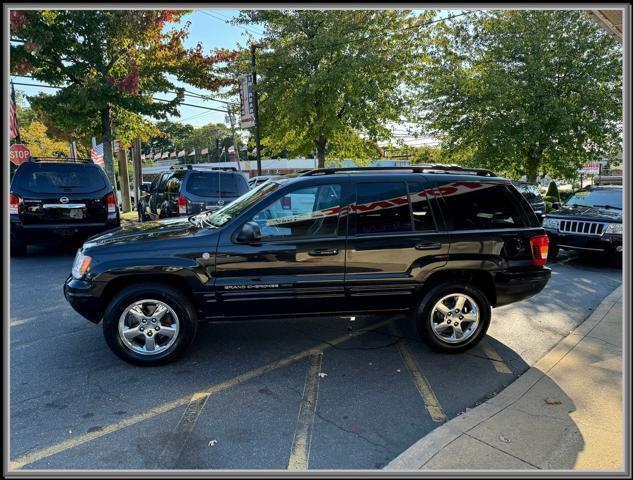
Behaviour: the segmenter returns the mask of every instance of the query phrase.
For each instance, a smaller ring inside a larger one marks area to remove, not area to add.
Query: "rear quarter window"
[[[529,226],[521,204],[524,200],[518,193],[518,199],[504,183],[491,183],[471,181],[456,181],[440,187],[440,191],[445,202],[453,222],[453,230],[476,230],[521,228]]]
[[[195,196],[210,197],[227,196],[238,197],[248,191],[248,184],[242,175],[222,172],[191,172],[187,180],[186,190]]]
[[[107,178],[100,167],[70,164],[35,163],[19,169],[16,173],[13,183],[24,189],[34,193],[58,193],[63,192],[86,193],[98,192],[108,186]]]

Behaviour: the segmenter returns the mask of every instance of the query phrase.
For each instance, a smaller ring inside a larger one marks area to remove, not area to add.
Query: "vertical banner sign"
[[[252,75],[243,75],[239,77],[240,89],[240,99],[241,109],[240,124],[242,128],[249,128],[255,126],[254,105],[253,90],[253,82]]]

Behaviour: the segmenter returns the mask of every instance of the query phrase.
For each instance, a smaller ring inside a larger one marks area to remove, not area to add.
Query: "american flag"
[[[91,149],[91,158],[95,164],[100,165],[98,166],[104,167],[104,152],[103,143],[97,145]]]
[[[13,90],[13,84],[12,87],[12,94],[10,102],[10,141],[19,136],[19,128],[17,116],[15,100]]]

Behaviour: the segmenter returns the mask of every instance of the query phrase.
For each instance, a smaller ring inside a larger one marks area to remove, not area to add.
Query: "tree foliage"
[[[328,150],[336,152],[334,140],[350,133],[374,140],[387,137],[390,132],[384,127],[387,121],[399,122],[406,102],[406,92],[404,88],[417,45],[425,35],[425,29],[419,27],[431,14],[414,15],[404,10],[243,10],[237,20],[239,24],[263,24],[266,30],[260,42],[264,48],[257,50],[257,64],[260,116],[263,144],[278,150],[287,149],[294,155],[306,155],[316,150],[319,165],[323,167]],[[236,63],[238,73],[251,73],[250,50],[244,50]]]
[[[227,82],[215,75],[213,67],[232,58],[233,54],[223,50],[216,51],[211,55],[204,55],[201,43],[189,50],[182,42],[188,34],[188,25],[166,30],[166,24],[179,21],[186,10],[17,10],[11,12],[11,72],[15,74],[27,74],[32,78],[63,87],[53,95],[41,94],[30,99],[34,109],[45,113],[53,127],[68,132],[86,132],[97,127],[102,134],[107,172],[113,178],[111,142],[113,112],[116,108],[119,127],[130,126],[142,129],[148,126],[136,123],[143,115],[160,119],[170,115],[178,115],[177,107],[184,99],[183,88],[175,86],[174,79],[214,91]],[[170,92],[176,95],[169,101],[157,103],[152,96],[158,92]]]
[[[532,182],[545,169],[550,174],[568,177],[584,162],[611,154],[621,148],[622,88],[622,50],[620,45],[588,18],[586,12],[565,10],[518,10],[488,12],[436,24],[433,29],[432,40],[421,59],[418,71],[418,101],[414,104],[413,117],[423,125],[426,133],[440,139],[444,151],[467,153],[467,162],[516,176],[525,175]]]

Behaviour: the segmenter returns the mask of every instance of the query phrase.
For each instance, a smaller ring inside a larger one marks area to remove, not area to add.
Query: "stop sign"
[[[23,144],[14,144],[10,146],[10,161],[16,165],[19,165],[26,161],[28,161],[31,155],[30,150]]]

